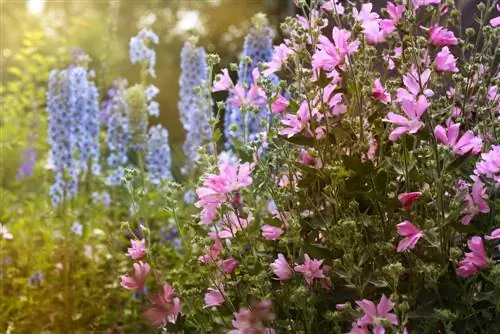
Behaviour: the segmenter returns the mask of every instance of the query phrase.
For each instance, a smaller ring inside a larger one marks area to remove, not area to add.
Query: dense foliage
[[[429,0],[389,1],[379,14],[370,3],[353,5],[334,0],[296,0],[300,15],[286,18],[281,27],[285,40],[273,47],[273,36],[265,15],[255,15],[238,63],[218,70],[219,55],[206,53],[194,38],[186,41],[181,53],[179,110],[187,138],[183,147],[186,157],[181,175],[174,175],[167,129],[153,122],[160,112],[156,98],[160,90],[150,83],[155,74],[157,34],[145,28],[129,41],[129,60],[140,68],[140,82],[130,84],[118,77],[106,93],[97,91],[92,63],[82,50],[74,50],[65,67],[56,69],[55,59],[34,55],[20,59],[29,70],[31,61],[37,62],[33,80],[18,72],[19,80],[2,89],[2,98],[7,106],[1,129],[31,102],[48,111],[23,120],[38,130],[26,132],[28,147],[21,153],[17,187],[4,192],[0,215],[1,288],[3,299],[0,326],[10,332],[96,332],[223,333],[492,333],[500,331],[500,215],[500,110],[498,94],[498,2],[489,0],[477,4],[477,27],[463,27],[453,1]],[[47,175],[50,185],[36,198],[17,197],[30,182]],[[32,255],[22,251],[25,244],[40,244],[40,251]],[[32,153],[46,150],[48,158],[40,159]],[[47,214],[53,223],[49,228],[41,224]],[[225,101],[213,98],[222,92],[228,92]],[[31,319],[44,319],[34,327]],[[33,150],[40,140],[46,144]]]

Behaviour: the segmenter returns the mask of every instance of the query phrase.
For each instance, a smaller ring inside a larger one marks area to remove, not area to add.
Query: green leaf
[[[347,168],[361,174],[369,175],[368,174],[373,172],[373,165],[371,161],[361,162],[360,158],[356,156],[346,155],[342,156],[342,158],[344,164]]]
[[[385,193],[387,184],[388,182],[388,173],[384,170],[379,170],[374,180],[375,186],[375,188],[378,192]]]
[[[22,78],[23,74],[22,70],[20,68],[12,66],[8,68],[7,72],[17,77]]]
[[[449,172],[453,171],[462,165],[469,157],[469,155],[461,155],[463,156],[459,156],[446,166],[446,171]]]

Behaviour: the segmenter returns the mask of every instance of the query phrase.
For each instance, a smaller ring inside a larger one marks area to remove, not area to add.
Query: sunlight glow
[[[199,22],[199,12],[190,10],[192,11],[182,11],[178,13],[179,20],[177,24],[177,29],[181,31],[187,31],[193,29],[194,29],[198,26]]]
[[[45,0],[28,0],[27,3],[27,8],[29,12],[30,13],[34,15],[38,15],[42,13],[45,6]]]

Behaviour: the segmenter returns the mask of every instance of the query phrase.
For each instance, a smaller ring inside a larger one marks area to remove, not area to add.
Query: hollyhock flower
[[[374,84],[372,90],[372,97],[380,101],[385,104],[390,103],[391,101],[391,95],[386,91],[379,78],[375,79]]]
[[[127,256],[129,256],[134,260],[138,260],[143,258],[146,254],[145,241],[144,239],[140,240],[136,240],[132,239],[130,240],[132,247],[128,248],[128,252]]]
[[[462,212],[464,215],[461,220],[462,224],[468,225],[473,218],[479,213],[489,213],[490,209],[486,201],[488,198],[484,184],[477,176],[470,177],[475,181],[472,187],[472,191],[465,196],[466,206]]]
[[[324,88],[323,95],[323,102],[327,104],[330,108],[330,114],[333,116],[339,116],[347,111],[346,105],[342,103],[343,99],[343,93],[335,93],[335,89],[337,89],[337,84],[329,84]],[[313,110],[313,114],[318,121],[323,117],[323,114],[319,113],[315,110]]]
[[[469,130],[458,139],[460,124],[457,124],[449,122],[448,128],[446,129],[440,125],[436,126],[434,133],[437,140],[442,143],[451,147],[456,154],[463,155],[469,152],[473,154],[478,154],[482,149],[482,141],[481,137],[477,137]]]
[[[235,259],[231,258],[227,259],[220,261],[219,266],[223,274],[231,274],[238,265],[238,263]]]
[[[314,149],[301,149],[300,156],[300,163],[304,164],[304,165],[313,167],[317,168],[321,168],[323,167],[323,163],[320,157],[314,157],[310,154],[312,153],[316,153]]]
[[[232,91],[234,94],[228,98],[228,102],[232,107],[237,108],[247,108],[253,106],[260,106],[266,103],[266,97],[264,92],[261,88],[254,84],[253,83],[248,91],[240,84],[237,84]]]
[[[483,175],[491,179],[495,182],[497,187],[500,187],[500,145],[492,145],[491,150],[485,153],[481,154],[481,159],[476,165],[474,172],[474,174],[479,175]]]
[[[404,237],[398,244],[397,252],[403,252],[409,249],[413,249],[418,241],[423,235],[421,231],[417,228],[409,221],[405,221],[397,225],[397,228],[399,235]]]
[[[385,331],[383,326],[380,320],[384,319],[390,322],[391,324],[396,325],[398,324],[398,320],[395,314],[389,312],[394,308],[394,304],[383,294],[377,306],[371,300],[364,299],[355,303],[360,307],[364,314],[361,318],[357,319],[356,325],[362,328],[366,328],[370,325],[373,326],[373,330],[375,334],[383,334]]]
[[[222,222],[222,226],[221,231],[216,235],[222,239],[231,238],[235,237],[237,232],[246,229],[252,221],[252,215],[253,214],[249,213],[247,218],[243,218],[238,216],[233,212],[231,212],[227,215],[227,219]]]
[[[362,23],[364,36],[367,42],[371,44],[377,44],[381,43],[385,41],[385,37],[389,34],[386,33],[387,29],[381,29],[380,23],[379,22],[375,20],[370,20],[372,21],[367,21]]]
[[[278,134],[286,136],[289,138],[303,131],[308,125],[310,116],[308,106],[306,101],[303,101],[296,115],[290,114],[286,114],[284,118],[282,119],[281,123],[287,127],[283,129]]]
[[[288,56],[293,53],[293,50],[285,44],[281,43],[280,45],[274,47],[272,60],[263,64],[267,67],[263,72],[263,75],[266,77],[280,70],[284,63],[286,63]]]
[[[496,228],[496,229],[492,231],[490,235],[483,236],[485,240],[489,240],[500,239],[500,228]]]
[[[275,319],[275,314],[271,312],[272,303],[268,300],[264,300],[252,305],[250,310],[245,308],[240,309],[239,313],[235,313],[235,318],[232,322],[234,329],[228,332],[228,334],[245,334],[256,333],[275,334],[274,329],[266,328],[264,323],[272,321]]]
[[[360,43],[359,41],[349,42],[351,35],[349,31],[335,27],[332,29],[332,36],[333,44],[326,36],[320,35],[318,39],[317,49],[313,56],[312,63],[313,68],[318,70],[323,69],[326,71],[332,71],[338,65],[344,62],[346,56],[352,54],[358,50]]]
[[[429,89],[426,89],[431,73],[431,69],[427,69],[422,72],[420,76],[419,75],[416,66],[412,65],[410,72],[409,72],[403,76],[403,82],[406,88],[397,88],[397,101],[402,102],[405,100],[415,100],[420,93],[420,88],[422,85],[423,94],[426,96],[433,96],[433,91]]]
[[[213,85],[212,92],[216,92],[229,90],[230,88],[234,87],[234,85],[230,76],[229,75],[228,70],[229,69],[225,68],[221,70],[223,74],[218,74],[215,79]]]
[[[359,21],[363,23],[377,20],[379,17],[378,13],[372,12],[373,7],[373,3],[366,3],[361,6],[361,10],[358,12],[357,8],[353,8],[353,16],[356,21]]]
[[[407,209],[412,207],[414,201],[419,199],[422,195],[422,193],[420,192],[410,192],[408,193],[402,193],[398,195],[398,199],[402,205],[403,207]]]
[[[147,309],[144,313],[144,315],[153,325],[158,327],[167,323],[175,323],[181,310],[181,303],[179,298],[174,296],[175,291],[172,286],[168,284],[164,284],[161,293],[157,294],[154,300],[151,308]]]
[[[408,133],[413,134],[419,131],[419,130],[424,124],[419,120],[428,107],[429,105],[424,95],[420,95],[417,101],[404,100],[402,103],[402,108],[404,112],[408,118],[391,112],[388,113],[387,118],[383,121],[390,123],[398,125],[399,126],[390,133],[389,138],[391,141],[395,141],[403,135]]]
[[[213,240],[212,246],[206,247],[205,252],[205,254],[199,257],[199,261],[206,264],[210,263],[219,259],[219,256],[222,250],[222,245],[220,240],[216,234],[214,233],[209,233],[209,237]]]
[[[463,278],[467,278],[475,274],[478,270],[482,269],[486,269],[488,266],[488,258],[484,248],[483,241],[481,237],[475,236],[468,240],[468,246],[471,252],[465,253],[465,258],[459,263],[459,267],[457,269],[457,274]]]
[[[339,0],[327,0],[321,7],[322,9],[326,11],[333,12],[334,14],[343,15],[345,12],[345,10],[341,3],[339,3]]]
[[[0,239],[9,239],[9,240],[13,239],[13,236],[4,225],[0,224]]]
[[[207,293],[205,294],[204,301],[205,306],[202,308],[215,307],[219,306],[223,304],[225,300],[224,297],[224,290],[222,285],[213,288],[209,288]]]
[[[324,278],[323,270],[320,268],[323,262],[323,260],[310,259],[309,254],[304,254],[304,264],[295,266],[294,271],[301,273],[308,284],[311,285],[315,278]]]
[[[140,293],[144,287],[146,278],[149,273],[151,269],[150,265],[141,261],[133,264],[134,272],[132,276],[121,276],[121,286],[126,289],[133,290]]]
[[[265,239],[270,240],[277,240],[284,232],[281,228],[269,225],[265,225],[261,227],[262,235]]]
[[[229,200],[228,196],[232,193],[251,184],[252,183],[251,172],[251,167],[249,163],[237,164],[239,163],[221,163],[219,167],[219,174],[209,174],[203,184],[204,186],[197,189],[196,192],[200,199],[195,205],[195,206],[202,209],[201,218],[201,224],[209,224],[214,220],[217,215],[217,211],[223,203]]]
[[[437,45],[435,46],[458,45],[458,41],[453,32],[442,27],[435,25],[433,25],[429,30],[429,38],[432,44]]]
[[[280,94],[279,93],[276,99],[271,105],[271,112],[276,113],[280,113],[280,114],[284,112],[288,106],[289,105],[289,101],[284,97]]]
[[[447,71],[452,72],[458,72],[459,70],[456,65],[457,58],[454,57],[450,52],[448,47],[443,47],[441,51],[437,54],[435,61],[435,67],[438,72],[443,72]]]
[[[270,264],[270,266],[273,272],[277,277],[276,279],[279,280],[286,280],[290,279],[293,275],[293,271],[291,267],[290,267],[283,254],[279,253],[277,258],[274,262]]]

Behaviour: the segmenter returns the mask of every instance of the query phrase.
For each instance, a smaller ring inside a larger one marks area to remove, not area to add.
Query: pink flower
[[[353,16],[356,21],[359,21],[363,23],[377,20],[379,17],[378,13],[372,12],[373,7],[373,3],[366,3],[361,6],[361,10],[358,12],[357,8],[353,8]]]
[[[420,192],[410,192],[408,193],[402,193],[398,195],[398,199],[404,208],[408,208],[407,209],[412,207],[414,201],[419,199],[422,195],[422,193]]]
[[[278,132],[282,135],[286,135],[289,138],[301,132],[308,127],[309,119],[309,111],[308,106],[306,101],[304,101],[299,108],[296,115],[290,114],[286,114],[284,118],[282,119],[281,123],[287,127]]]
[[[242,218],[238,216],[233,212],[229,212],[226,219],[222,222],[222,230],[218,233],[218,237],[222,239],[231,238],[235,237],[237,232],[246,229],[252,220],[252,216],[250,212],[247,218]]]
[[[380,101],[385,104],[390,103],[391,101],[391,95],[386,91],[379,78],[375,79],[374,84],[372,91],[372,97]]]
[[[329,84],[324,88],[323,97],[323,102],[327,104],[330,108],[330,114],[334,116],[339,116],[344,113],[345,113],[346,109],[346,105],[342,103],[343,99],[343,93],[335,93],[335,89],[337,88],[337,84]],[[324,115],[313,111],[313,114],[317,120],[321,120],[319,119]]]
[[[443,72],[447,71],[452,72],[458,72],[459,70],[456,65],[456,61],[457,59],[452,55],[447,46],[446,46],[442,48],[442,49],[437,55],[435,61],[435,67],[438,72]]]
[[[476,165],[474,172],[474,174],[479,175],[483,175],[487,177],[492,179],[496,183],[496,187],[500,187],[500,145],[493,145],[490,151],[486,153],[481,154],[481,159]]]
[[[390,17],[390,19],[384,19],[380,21],[380,27],[384,36],[386,36],[390,34],[396,29],[396,25],[400,19],[401,19],[405,9],[405,5],[396,5],[388,0],[387,7],[387,11]]]
[[[276,113],[280,113],[280,114],[284,112],[288,106],[289,105],[289,101],[284,97],[280,94],[279,93],[276,99],[271,105],[271,112]]]
[[[427,69],[420,74],[419,76],[416,66],[412,65],[411,71],[403,76],[403,82],[406,88],[398,88],[397,93],[397,101],[402,102],[405,100],[415,100],[420,93],[420,85],[422,86],[423,94],[427,96],[433,96],[433,91],[429,89],[426,89],[431,73],[431,69]]]
[[[282,66],[287,60],[288,56],[293,53],[293,50],[283,43],[279,45],[274,47],[273,55],[271,61],[264,64],[268,68],[262,72],[265,77],[266,77],[280,70]]]
[[[226,68],[222,69],[222,74],[218,74],[215,79],[212,90],[212,92],[224,91],[228,90],[234,86],[234,85],[230,76],[229,75],[228,70],[229,69]]]
[[[475,274],[478,270],[488,268],[488,258],[484,248],[483,241],[481,237],[475,236],[468,240],[468,246],[471,252],[465,253],[465,258],[459,263],[459,267],[457,269],[457,274],[463,278],[467,278]]]
[[[224,274],[231,274],[235,269],[238,265],[238,263],[235,259],[231,258],[230,258],[220,261],[219,265],[219,269],[221,269],[223,275]]]
[[[236,163],[222,162],[219,167],[219,174],[209,174],[203,183],[204,187],[197,188],[196,192],[200,199],[195,205],[197,208],[202,208],[201,219],[201,224],[210,224],[217,217],[217,211],[223,203],[231,199],[230,197],[231,193],[235,192],[242,188],[246,187],[252,183],[251,172],[251,167],[249,163],[240,164]]]
[[[209,288],[207,293],[205,294],[204,301],[205,304],[203,308],[214,307],[215,307],[219,306],[223,304],[225,300],[224,295],[224,290],[222,285],[217,286],[219,287]]]
[[[301,273],[308,284],[311,285],[315,278],[324,278],[323,270],[320,268],[324,260],[319,260],[313,259],[311,260],[308,254],[304,254],[304,264],[295,266],[294,271]]]
[[[222,250],[222,245],[220,241],[220,240],[215,233],[209,233],[209,236],[213,239],[213,243],[210,247],[206,247],[205,252],[205,254],[199,257],[199,261],[206,264],[211,263],[219,259],[219,256]]]
[[[134,272],[132,276],[121,276],[121,286],[126,289],[133,290],[139,293],[144,287],[146,278],[149,273],[151,269],[150,265],[141,261],[133,264],[133,268]]]
[[[421,231],[417,228],[409,221],[405,221],[397,225],[398,233],[404,237],[398,244],[397,252],[403,252],[409,249],[413,249],[418,241],[423,235]]]
[[[390,123],[398,125],[391,133],[388,138],[392,141],[395,141],[403,135],[408,133],[413,134],[419,131],[419,130],[424,124],[419,120],[428,107],[429,105],[424,95],[420,95],[417,101],[404,100],[402,103],[402,108],[404,112],[408,118],[391,112],[388,113],[387,118],[383,121]]]
[[[444,128],[440,125],[436,126],[434,132],[436,139],[442,143],[451,147],[456,154],[463,155],[468,153],[477,154],[482,151],[482,141],[481,137],[476,137],[470,130],[468,131],[458,139],[460,124],[457,124],[449,122],[449,125],[447,129]]]
[[[228,98],[228,103],[232,106],[236,108],[244,108],[252,106],[258,106],[262,105],[266,103],[266,97],[264,91],[259,87],[255,84],[251,85],[249,90],[247,91],[241,84],[237,84],[232,91],[233,95]]]
[[[281,228],[269,225],[265,225],[261,227],[262,235],[265,239],[270,240],[277,240],[284,232]]]
[[[300,163],[301,163],[307,166],[311,166],[317,168],[321,168],[323,167],[323,163],[321,159],[322,158],[316,157],[316,158],[311,155],[310,152],[314,154],[316,150],[312,149],[307,150],[305,149],[301,149],[300,158]]]
[[[389,312],[393,309],[394,305],[384,294],[381,298],[377,306],[371,300],[364,299],[355,303],[360,307],[364,314],[361,318],[357,319],[356,325],[362,328],[366,328],[370,325],[373,326],[373,330],[375,334],[381,334],[385,333],[384,328],[380,321],[381,319],[385,319],[394,325],[398,325],[398,320],[396,315]]]
[[[341,3],[339,3],[339,0],[327,0],[321,7],[323,10],[335,13],[335,14],[342,15],[344,14],[345,10]]]
[[[472,191],[465,197],[466,206],[462,212],[464,215],[461,220],[462,224],[468,225],[473,218],[479,213],[489,213],[490,209],[486,201],[488,198],[484,184],[477,176],[470,176],[475,181],[472,187]]]
[[[279,253],[278,252],[278,257],[274,262],[270,264],[270,266],[274,274],[278,277],[277,280],[286,280],[290,279],[293,275],[293,271],[291,267],[290,267],[283,254]]]
[[[266,327],[264,323],[275,320],[275,316],[271,309],[272,305],[271,301],[267,300],[263,300],[258,303],[254,303],[251,307],[251,309],[242,308],[238,313],[235,313],[235,318],[232,322],[234,329],[228,332],[228,334],[248,334],[252,333],[275,334],[275,330]]]
[[[9,239],[9,240],[13,239],[13,236],[4,225],[0,224],[0,239]]]
[[[322,35],[319,36],[318,41],[317,49],[313,56],[312,65],[314,69],[323,69],[326,71],[332,71],[338,65],[344,62],[346,56],[352,54],[358,50],[360,43],[359,41],[349,42],[350,37],[351,35],[349,31],[335,27],[332,29],[332,37],[333,43],[326,37]]]
[[[491,234],[489,235],[484,236],[485,241],[486,240],[489,240],[500,239],[500,228],[495,228],[497,229],[493,230]]]
[[[163,285],[162,293],[157,294],[154,300],[151,308],[147,309],[144,313],[144,315],[153,325],[158,327],[167,323],[175,323],[180,312],[181,308],[181,303],[179,298],[173,296],[175,291],[168,283]]]
[[[362,24],[363,28],[364,28],[363,31],[366,41],[371,44],[378,44],[384,42],[385,42],[385,38],[388,34],[387,31],[391,29],[386,26],[385,25],[385,29],[381,29],[380,23],[375,20],[371,20],[373,21],[367,21]]]
[[[146,254],[145,241],[144,239],[140,240],[136,240],[132,239],[130,240],[132,247],[128,248],[128,252],[127,256],[129,256],[134,260],[138,260],[143,258]]]
[[[429,30],[429,38],[432,44],[439,46],[454,45],[458,44],[458,41],[454,35],[453,31],[448,30],[445,28],[435,25],[433,25]]]
[[[412,0],[413,4],[415,10],[422,6],[426,6],[432,4],[438,4],[442,1],[440,0]]]

